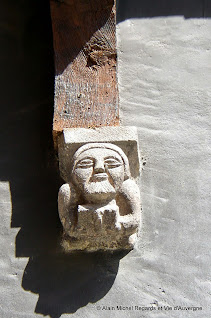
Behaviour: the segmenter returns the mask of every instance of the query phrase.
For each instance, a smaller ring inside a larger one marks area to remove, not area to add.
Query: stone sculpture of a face
[[[131,178],[128,159],[120,147],[110,143],[87,143],[79,148],[75,153],[72,160],[71,170],[66,183],[60,188],[58,202],[60,218],[64,228],[64,245],[66,250],[85,250],[89,251],[104,250],[127,249],[132,248],[137,236],[137,232],[140,222],[140,201],[139,190],[135,180]]]
[[[77,152],[74,157],[74,164],[72,172],[72,181],[81,192],[86,202],[93,202],[91,203],[102,201],[102,202],[111,200],[115,198],[116,193],[121,186],[125,178],[125,160],[123,160],[123,155],[121,150],[117,147],[113,145],[101,144],[89,144],[89,147],[85,146],[81,147]]]

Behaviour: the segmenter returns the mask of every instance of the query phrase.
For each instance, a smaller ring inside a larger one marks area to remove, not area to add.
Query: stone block
[[[64,129],[63,134],[60,135],[58,141],[59,167],[62,178],[66,181],[69,179],[69,172],[71,168],[71,159],[78,148],[87,143],[94,143],[98,142],[107,143],[111,143],[121,148],[125,154],[128,158],[130,165],[131,171],[131,176],[135,179],[139,178],[140,174],[140,162],[138,144],[138,139],[137,128],[131,126],[117,127],[114,126],[110,127],[95,128],[91,129],[81,128]]]
[[[76,129],[69,129],[65,130],[59,139],[59,159],[61,175],[66,182],[59,190],[58,205],[60,218],[64,229],[63,241],[63,245],[66,251],[81,250],[90,251],[105,250],[132,249],[135,243],[140,222],[140,196],[137,182],[139,175],[139,155],[137,139],[137,130],[133,127],[103,127],[105,128],[87,129],[82,128]]]

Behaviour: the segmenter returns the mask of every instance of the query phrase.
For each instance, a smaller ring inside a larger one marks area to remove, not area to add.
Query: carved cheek
[[[83,186],[84,184],[88,182],[91,177],[93,172],[93,168],[91,167],[89,168],[76,168],[74,171],[73,176],[73,180],[74,180],[76,184]]]
[[[120,187],[124,180],[124,167],[122,166],[119,167],[113,168],[108,169],[108,172],[113,182],[115,187]]]

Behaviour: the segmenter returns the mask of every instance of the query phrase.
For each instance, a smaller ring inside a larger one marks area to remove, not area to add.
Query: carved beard
[[[111,200],[115,198],[116,192],[115,188],[112,186],[108,180],[103,180],[105,181],[95,182],[90,182],[85,184],[84,187],[84,195],[85,199],[89,202],[95,202]]]

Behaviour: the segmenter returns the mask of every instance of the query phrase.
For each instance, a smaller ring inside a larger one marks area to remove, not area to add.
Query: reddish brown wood
[[[115,19],[116,7],[114,0],[68,0],[60,1],[50,0],[53,32],[55,59],[55,98],[53,128],[53,133],[55,138],[64,128],[83,127],[94,127],[119,125],[118,93],[116,71],[116,21]]]

